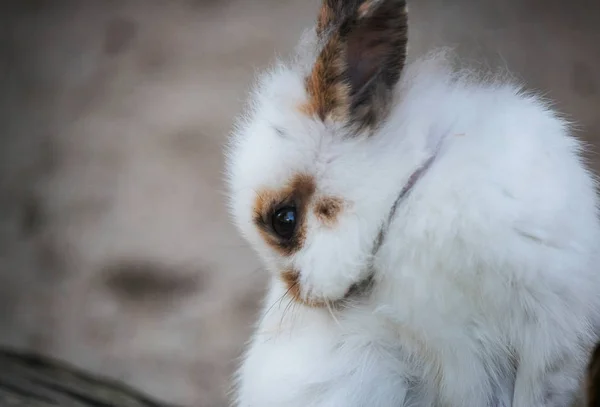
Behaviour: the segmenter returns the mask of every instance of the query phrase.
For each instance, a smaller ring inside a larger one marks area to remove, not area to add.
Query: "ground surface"
[[[202,407],[224,407],[229,375],[250,328],[264,280],[258,262],[227,222],[221,185],[222,145],[255,69],[266,65],[275,52],[286,53],[315,15],[319,0],[170,0],[58,0],[54,1],[14,0],[1,4],[0,42],[0,342],[56,356],[90,370],[123,380],[162,400]],[[557,106],[580,124],[582,136],[596,145],[600,131],[600,3],[596,0],[563,1],[553,0],[420,0],[411,5],[411,58],[437,45],[454,45],[463,57],[490,66],[507,67],[557,102]]]

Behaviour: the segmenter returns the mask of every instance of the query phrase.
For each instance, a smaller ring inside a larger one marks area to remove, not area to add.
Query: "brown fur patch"
[[[600,407],[600,343],[598,343],[591,355],[586,374],[586,378],[585,382],[587,399],[586,404],[587,407]]]
[[[341,22],[345,18],[354,14],[356,10],[359,6],[362,0],[323,0],[317,19],[316,30],[317,34],[322,38],[328,29],[333,27]]]
[[[359,6],[358,10],[358,14],[359,18],[361,18],[366,17],[371,10],[373,10],[374,6],[380,0],[367,0]]]
[[[294,301],[305,306],[313,308],[321,308],[327,306],[324,302],[313,300],[307,300],[303,295],[302,297],[300,282],[299,283],[300,274],[297,270],[289,269],[284,271],[280,275],[280,277],[287,289],[286,294],[288,296]]]
[[[266,242],[275,250],[284,256],[289,256],[298,251],[304,243],[306,231],[306,215],[308,207],[316,189],[316,185],[313,176],[306,174],[298,174],[292,178],[288,184],[279,190],[265,189],[258,191],[254,204],[254,221]],[[276,210],[286,206],[294,206],[296,209],[296,230],[291,239],[281,239],[273,230],[271,222],[271,218]]]
[[[307,115],[315,116],[324,121],[329,115],[333,119],[342,120],[347,117],[347,113],[346,109],[349,92],[349,87],[343,80],[343,75],[345,71],[345,64],[343,56],[343,45],[339,35],[335,34],[324,47],[316,61],[310,74],[306,79],[305,85],[308,96],[308,101],[300,107],[300,110]]]
[[[286,287],[287,289],[287,295],[291,297],[294,300],[298,302],[303,302],[301,296],[301,290],[299,282],[299,274],[297,271],[289,269],[281,273],[281,279]]]
[[[322,35],[326,28],[331,25],[335,16],[334,10],[330,1],[324,0],[319,12],[316,28],[318,35]]]
[[[323,197],[316,203],[314,208],[314,212],[316,216],[321,222],[323,224],[330,227],[336,225],[337,217],[344,207],[344,201],[337,197]]]

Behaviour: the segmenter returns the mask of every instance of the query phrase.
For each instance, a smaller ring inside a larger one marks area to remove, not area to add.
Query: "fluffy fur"
[[[305,82],[327,39],[311,31],[302,41],[296,57],[264,74],[255,88],[250,105],[237,124],[228,150],[227,170],[232,216],[241,233],[254,247],[273,276],[261,317],[237,376],[235,404],[239,407],[397,407],[401,406],[500,407],[566,407],[575,401],[600,319],[599,225],[595,184],[580,155],[582,146],[571,134],[568,123],[539,98],[504,78],[482,80],[467,71],[455,71],[446,53],[435,53],[404,68],[383,115],[376,126],[354,126],[354,117],[318,117],[301,108],[310,99]],[[283,254],[256,224],[256,201],[269,191],[285,191],[298,174],[313,177],[315,189],[302,213],[303,239],[295,251]],[[312,211],[321,197],[342,202],[334,222],[324,222]],[[288,280],[281,277],[291,269],[297,272],[294,297]],[[421,173],[405,196],[398,196],[420,168]],[[351,296],[352,287],[369,280],[368,289]],[[395,0],[369,1],[377,5]]]

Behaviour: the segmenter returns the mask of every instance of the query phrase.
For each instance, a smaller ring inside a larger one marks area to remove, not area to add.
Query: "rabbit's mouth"
[[[342,298],[332,300],[328,300],[323,298],[317,299],[302,295],[299,280],[299,273],[292,270],[287,270],[281,274],[281,279],[287,287],[286,294],[291,297],[294,301],[313,308],[323,308],[328,307],[341,308],[350,301],[355,301],[367,296],[374,285],[375,278],[373,271],[367,277],[360,281],[351,285]]]

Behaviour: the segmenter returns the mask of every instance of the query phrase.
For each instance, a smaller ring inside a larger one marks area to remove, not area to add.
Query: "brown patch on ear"
[[[320,9],[317,21],[316,27],[317,35],[321,36],[326,29],[328,27],[332,24],[335,17],[335,13],[333,7],[332,1],[328,0],[324,0]]]
[[[585,381],[586,391],[586,407],[600,407],[600,343],[598,343],[591,355],[587,368]]]
[[[329,117],[333,120],[345,121],[360,128],[374,127],[384,119],[390,107],[393,89],[400,77],[406,58],[407,34],[407,17],[406,0],[367,0],[360,2],[352,1],[344,7],[345,12],[353,8],[351,13],[341,18],[330,17],[332,8],[324,1],[320,19],[321,35],[327,25],[337,24],[327,42],[324,46],[306,82],[306,88],[309,98],[308,102],[300,108],[303,113],[316,116],[323,120]]]
[[[349,88],[343,79],[345,69],[342,45],[339,35],[335,34],[324,47],[314,65],[311,74],[305,79],[305,85],[309,98],[308,102],[299,109],[307,115],[316,116],[324,122],[328,116],[335,120],[344,120],[347,116],[347,112]]]
[[[319,37],[323,37],[328,29],[337,25],[344,19],[354,14],[362,0],[323,0],[322,3],[317,20],[316,29],[317,34]]]
[[[362,18],[368,15],[370,11],[374,9],[374,5],[379,1],[377,0],[365,0],[363,4],[362,3],[358,9],[358,18]]]
[[[344,206],[344,202],[342,199],[335,197],[322,197],[316,204],[314,208],[314,212],[316,216],[321,222],[323,224],[329,227],[334,226],[337,220],[337,217],[342,210]]]
[[[286,186],[278,190],[266,189],[261,190],[257,193],[254,204],[254,223],[258,228],[266,242],[275,250],[284,256],[290,256],[299,250],[303,245],[306,235],[306,215],[308,207],[316,189],[316,185],[313,176],[306,174],[296,174]],[[296,209],[296,229],[292,238],[286,240],[281,238],[274,233],[271,223],[271,217],[276,210],[286,206],[294,206]]]

